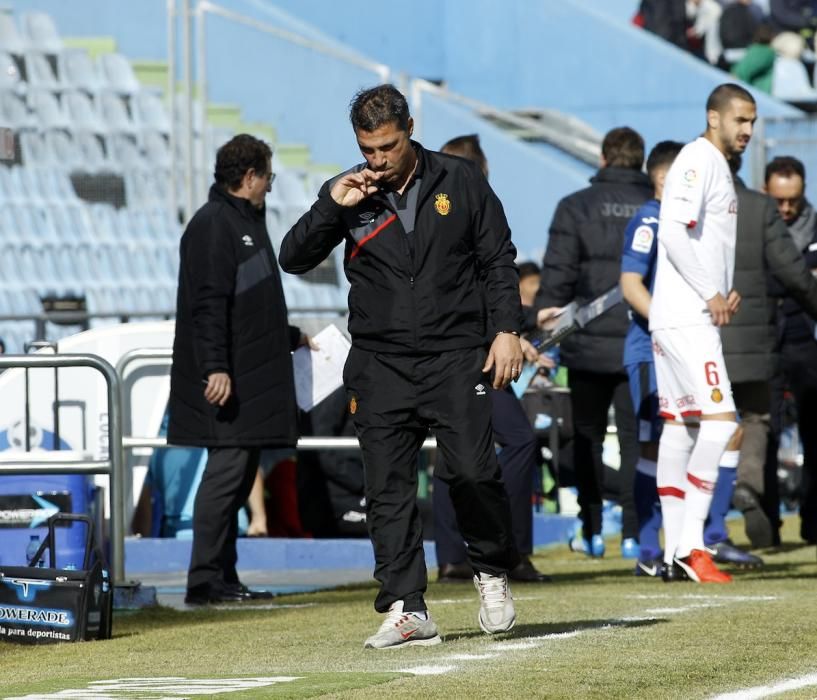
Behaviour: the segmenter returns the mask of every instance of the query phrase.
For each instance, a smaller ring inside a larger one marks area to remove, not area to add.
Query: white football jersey
[[[661,203],[655,281],[649,321],[651,330],[656,329],[711,324],[711,317],[705,302],[669,260],[666,249],[662,244],[662,233],[666,222],[672,221],[684,224],[694,253],[713,287],[725,297],[732,288],[734,268],[737,215],[737,199],[731,172],[725,156],[706,138],[700,137],[683,148],[668,171]]]

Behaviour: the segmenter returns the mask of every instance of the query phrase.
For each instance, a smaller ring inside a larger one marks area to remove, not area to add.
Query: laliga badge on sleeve
[[[354,415],[357,411],[358,405],[356,397],[353,396],[350,401],[349,406],[349,410],[350,414]]]
[[[435,211],[442,216],[446,216],[450,213],[451,207],[451,203],[449,199],[447,194],[440,193],[435,195]]]

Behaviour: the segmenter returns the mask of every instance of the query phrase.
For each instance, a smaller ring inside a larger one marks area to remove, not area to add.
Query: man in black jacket
[[[375,602],[376,611],[389,614],[379,630],[365,642],[365,647],[382,648],[411,644],[430,645],[441,641],[422,596],[428,583],[416,500],[418,450],[431,427],[445,458],[441,476],[449,486],[481,599],[479,623],[487,634],[508,630],[516,619],[506,573],[519,562],[511,531],[510,509],[497,465],[490,419],[491,407],[487,384],[503,389],[518,373],[523,360],[519,339],[521,312],[514,250],[501,204],[477,166],[462,159],[431,152],[409,139],[414,126],[404,97],[390,84],[357,93],[349,115],[364,162],[323,184],[316,203],[289,232],[281,244],[280,263],[287,272],[304,273],[318,264],[345,240],[345,271],[351,285],[349,327],[353,343],[344,373],[348,402],[363,453],[366,479],[367,521],[375,552],[375,576],[382,584]]]
[[[623,511],[622,552],[627,557],[638,557],[637,538],[638,526],[633,497],[633,483],[639,451],[627,376],[622,363],[624,341],[629,323],[626,306],[621,304],[567,338],[561,345],[561,363],[568,368],[574,424],[574,460],[583,533],[571,544],[574,549],[596,557],[604,555],[604,542],[601,537],[603,464],[602,449],[610,404],[614,405],[621,458],[619,499]],[[561,200],[553,217],[542,272],[542,284],[537,300],[537,307],[561,307],[572,301],[586,303],[618,284],[625,227],[639,207],[653,195],[649,180],[641,170],[644,158],[644,142],[639,134],[627,127],[612,129],[605,137],[602,145],[601,168],[591,180],[591,186]]]
[[[754,546],[771,546],[777,540],[776,458],[768,459],[770,423],[770,383],[779,371],[777,324],[779,296],[787,295],[817,316],[817,281],[810,273],[772,199],[765,194],[748,189],[736,178],[738,202],[737,236],[733,287],[741,293],[741,305],[729,324],[721,329],[724,357],[741,423],[742,435],[736,485],[732,500],[744,513],[747,535]],[[705,540],[706,546],[718,550],[718,542]],[[731,166],[737,171],[740,162],[734,161]],[[762,508],[764,502],[771,503],[773,507]]]
[[[219,149],[209,200],[192,218],[181,239],[179,281],[169,409],[168,443],[208,447],[208,461],[195,500],[193,520],[193,544],[185,601],[191,604],[269,597],[242,586],[236,571],[237,514],[248,498],[258,466],[260,447],[294,447],[298,437],[294,381],[290,352],[300,343],[309,343],[297,328],[289,326],[281,281],[265,223],[264,199],[272,180],[270,147],[249,135],[238,135]]]
[[[781,307],[781,355],[784,375],[795,400],[797,411],[799,432],[803,445],[803,464],[800,494],[801,538],[810,543],[817,543],[817,430],[817,337],[815,333],[814,308],[804,300],[793,296],[783,300]],[[775,199],[797,249],[802,252],[806,266],[813,274],[817,274],[817,214],[805,197],[805,170],[802,162],[793,157],[783,156],[774,159],[767,166],[765,175],[767,192]]]

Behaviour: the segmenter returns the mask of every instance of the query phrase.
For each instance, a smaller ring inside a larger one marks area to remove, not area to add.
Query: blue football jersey
[[[656,266],[657,244],[660,204],[658,200],[652,199],[643,205],[636,213],[627,225],[621,267],[622,272],[632,272],[640,274],[643,278],[645,286],[652,292]],[[624,353],[624,365],[653,361],[651,340],[647,320],[631,310],[632,320],[625,340]]]

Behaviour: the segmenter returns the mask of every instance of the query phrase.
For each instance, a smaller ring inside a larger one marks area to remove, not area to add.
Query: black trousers
[[[375,610],[385,613],[393,602],[403,599],[406,612],[426,609],[423,595],[427,586],[427,572],[424,558],[421,521],[416,502],[418,453],[429,429],[433,430],[446,465],[438,475],[449,486],[452,502],[475,569],[497,575],[519,563],[511,532],[510,510],[494,451],[488,378],[481,371],[487,354],[480,348],[444,352],[432,355],[410,356],[370,352],[353,347],[343,373],[350,409],[362,449],[366,482],[367,521],[375,555],[375,578],[382,584],[375,601]]]
[[[798,428],[803,447],[803,464],[800,494],[801,538],[810,542],[817,542],[817,342],[811,340],[801,343],[788,343],[783,345],[782,350],[783,365],[789,388],[794,396],[797,412]]]
[[[492,411],[491,416],[495,441],[501,448],[497,456],[510,505],[513,537],[518,552],[522,555],[529,555],[533,552],[532,539],[532,499],[534,478],[538,464],[538,442],[523,407],[511,389],[490,392]],[[456,518],[448,487],[434,471],[433,502],[435,543],[438,565],[467,562],[467,551]]]
[[[260,450],[256,448],[208,448],[208,461],[194,502],[192,551],[187,585],[189,589],[205,586],[217,587],[224,583],[235,583],[239,581],[236,569],[237,555],[236,544],[238,533],[238,512],[247,500],[258,468]]]
[[[622,508],[622,538],[638,538],[638,523],[634,501],[634,486],[635,468],[639,454],[636,430],[637,423],[634,414],[627,376],[623,373],[608,374],[569,369],[569,382],[574,424],[574,463],[583,534],[588,540],[592,535],[601,533],[602,523],[602,503],[604,464],[602,460],[602,450],[606,432],[609,407],[613,404],[621,457],[619,472],[619,503]]]

